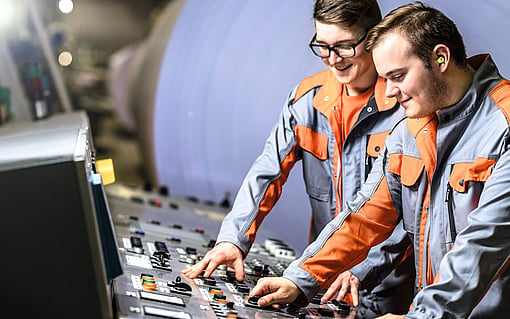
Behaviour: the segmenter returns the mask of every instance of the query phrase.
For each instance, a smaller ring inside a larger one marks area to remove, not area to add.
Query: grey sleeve
[[[293,90],[286,102],[280,115],[279,121],[273,128],[265,143],[263,151],[254,162],[247,174],[238,192],[231,211],[227,215],[222,223],[219,234],[217,238],[217,242],[230,242],[240,248],[242,252],[246,255],[251,247],[252,242],[246,235],[246,233],[254,221],[261,213],[259,209],[261,201],[263,200],[267,190],[271,183],[282,177],[282,170],[281,163],[290,153],[295,151],[296,141],[294,133],[294,118],[289,102],[294,92]],[[270,203],[272,209],[276,201]],[[292,158],[298,160],[296,156]]]

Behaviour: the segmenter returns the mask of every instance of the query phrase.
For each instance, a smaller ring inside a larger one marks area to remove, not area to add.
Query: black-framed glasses
[[[341,44],[333,46],[326,45],[315,43],[316,39],[316,33],[313,37],[309,44],[310,48],[315,55],[321,58],[326,58],[330,57],[332,50],[338,56],[342,58],[347,58],[352,57],[356,55],[356,51],[355,49],[359,44],[365,40],[367,33],[365,33],[361,39],[357,43],[353,44]]]

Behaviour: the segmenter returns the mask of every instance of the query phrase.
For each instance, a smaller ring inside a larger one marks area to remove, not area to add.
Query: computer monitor
[[[2,314],[2,318],[113,318],[110,291],[111,280],[122,272],[107,202],[100,180],[94,168],[94,157],[88,117],[82,112],[55,115],[42,121],[23,123],[10,123],[0,128],[0,219],[3,241],[0,245],[3,254],[0,258]]]

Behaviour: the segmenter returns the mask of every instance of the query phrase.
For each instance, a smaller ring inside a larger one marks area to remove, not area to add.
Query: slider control
[[[180,276],[177,276],[176,279],[169,284],[171,292],[176,293],[182,294],[190,296],[191,295],[192,287],[187,283],[183,281],[182,280]]]

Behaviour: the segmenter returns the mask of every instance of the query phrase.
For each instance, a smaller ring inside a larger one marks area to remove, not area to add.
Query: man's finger
[[[321,299],[322,304],[323,303],[327,303],[330,299],[332,299],[335,293],[337,292],[338,288],[336,284],[335,283],[331,285]]]
[[[347,281],[343,281],[341,288],[338,294],[337,299],[339,301],[343,300],[348,291],[348,290],[350,287],[350,283]]]
[[[359,304],[359,295],[358,288],[351,285],[350,293],[352,298],[353,306],[357,307]]]
[[[212,260],[209,260],[203,276],[206,277],[210,277],[210,276],[213,272],[218,266],[219,265],[214,259],[210,259]]]
[[[244,264],[242,259],[236,259],[234,262],[233,266],[235,273],[236,279],[239,281],[243,281],[244,279]]]

